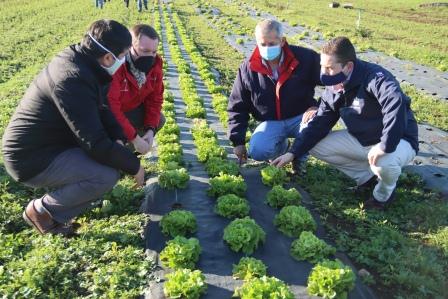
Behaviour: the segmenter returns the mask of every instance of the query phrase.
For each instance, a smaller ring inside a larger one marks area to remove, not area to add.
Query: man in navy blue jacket
[[[280,167],[309,151],[314,156],[329,163],[355,180],[359,186],[363,186],[376,184],[371,197],[365,204],[367,208],[385,208],[394,197],[396,183],[401,173],[401,168],[411,162],[418,151],[418,127],[410,106],[410,100],[402,91],[399,84],[392,74],[380,66],[357,59],[354,47],[346,37],[338,37],[328,42],[321,50],[321,82],[328,87],[323,94],[317,114],[301,133],[287,153],[274,160],[272,164]],[[348,129],[329,132],[341,117]]]
[[[255,32],[257,44],[251,57],[242,63],[239,69],[228,104],[229,126],[229,137],[234,146],[234,152],[241,161],[247,158],[245,139],[250,114],[260,123],[254,132],[249,143],[249,155],[254,159],[259,161],[273,159],[286,152],[288,145],[287,138],[299,136],[301,122],[306,121],[313,116],[317,109],[317,103],[313,97],[315,86],[320,83],[319,75],[320,71],[319,55],[315,51],[300,47],[288,45],[283,35],[281,23],[273,20],[263,20],[257,26]]]

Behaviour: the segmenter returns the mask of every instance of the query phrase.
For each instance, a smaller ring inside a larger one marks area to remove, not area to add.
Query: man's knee
[[[249,144],[249,149],[248,151],[249,157],[257,161],[265,161],[270,159],[275,158],[276,152],[275,148],[272,148],[272,146],[268,145],[264,142],[257,142],[257,140],[255,140],[251,139],[250,143]]]
[[[383,180],[393,180],[398,179],[401,173],[401,166],[397,165],[394,163],[382,163],[378,161],[376,165],[372,165],[370,166],[373,173]]]
[[[249,146],[249,152],[248,150],[249,157],[257,161],[263,161],[268,160],[272,158],[273,154],[266,149],[261,146],[256,145],[252,146],[253,145]]]

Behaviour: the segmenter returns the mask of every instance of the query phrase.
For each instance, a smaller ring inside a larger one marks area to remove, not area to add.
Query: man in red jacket
[[[132,37],[132,46],[129,53],[126,57],[126,62],[115,74],[111,83],[108,96],[110,108],[121,126],[128,141],[133,144],[136,151],[142,154],[146,153],[151,149],[155,133],[163,126],[165,120],[161,112],[161,107],[163,100],[163,72],[162,68],[163,62],[161,58],[157,53],[160,38],[156,31],[149,25],[140,24],[135,26],[130,30]]]

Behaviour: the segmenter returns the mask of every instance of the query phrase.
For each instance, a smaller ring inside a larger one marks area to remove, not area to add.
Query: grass
[[[374,278],[373,287],[385,298],[443,298],[448,295],[444,286],[448,270],[447,237],[446,228],[448,224],[448,202],[435,194],[424,189],[421,179],[415,175],[403,174],[398,182],[397,199],[390,209],[385,212],[367,211],[362,208],[362,202],[369,194],[361,196],[355,196],[347,187],[354,184],[351,180],[326,164],[315,159],[311,159],[307,166],[307,175],[297,180],[312,196],[315,209],[319,212],[329,234],[334,238],[339,250],[344,251],[348,254],[359,268],[365,268]]]
[[[400,84],[403,90],[412,100],[411,104],[411,108],[413,109],[416,118],[419,123],[426,123],[443,130],[448,131],[448,103],[445,101],[436,99],[419,91],[414,87],[407,84]]]

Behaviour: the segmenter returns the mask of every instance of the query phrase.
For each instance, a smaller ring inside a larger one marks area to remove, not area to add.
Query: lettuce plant
[[[198,239],[194,238],[187,238],[180,236],[176,236],[173,240],[168,241],[166,246],[161,252],[159,257],[161,262],[163,266],[168,267],[172,269],[178,269],[183,268],[194,269],[195,265],[199,258],[201,252],[201,248]]]
[[[166,170],[162,171],[159,176],[158,179],[159,185],[163,188],[167,189],[186,188],[188,183],[190,179],[190,177],[185,168],[179,168],[181,169]]]
[[[320,296],[324,298],[345,299],[348,297],[348,292],[354,288],[356,277],[354,273],[350,267],[345,265],[339,260],[332,261],[330,260],[325,260],[313,267],[308,279],[307,288],[310,295]]]
[[[209,183],[211,187],[208,189],[207,194],[212,197],[219,197],[223,195],[230,194],[234,194],[240,196],[244,196],[247,188],[246,184],[241,176],[237,176],[225,174],[221,174],[218,176],[210,179]]]
[[[301,206],[286,206],[280,210],[279,214],[275,217],[274,222],[275,226],[282,232],[286,235],[290,237],[298,237],[302,231],[315,231],[317,227],[315,222],[312,216],[309,211],[305,208]]]
[[[237,175],[239,174],[239,170],[238,165],[234,162],[228,161],[222,158],[218,157],[210,157],[207,161],[205,167],[206,170],[209,176],[212,177],[218,176],[221,173],[232,175]]]
[[[269,165],[261,170],[261,175],[263,184],[270,186],[281,185],[287,181],[288,180],[287,175],[285,169]]]
[[[232,272],[235,279],[249,280],[257,277],[261,277],[266,275],[267,268],[264,263],[260,260],[250,257],[243,257],[237,265],[233,265],[233,270]]]
[[[299,192],[294,188],[286,189],[279,185],[277,185],[272,188],[272,190],[267,193],[267,202],[271,207],[276,208],[281,208],[285,206],[292,205],[298,205],[300,204],[301,196]]]
[[[307,231],[303,231],[298,239],[297,239],[292,243],[290,252],[293,257],[299,261],[306,260],[312,263],[316,263],[333,254],[336,252],[336,249],[317,237],[311,232]]]
[[[192,233],[196,232],[197,228],[196,218],[192,212],[184,210],[174,210],[163,216],[160,222],[161,229],[163,234],[173,237],[180,236],[185,236]]]
[[[205,277],[200,270],[179,269],[174,272],[166,275],[166,281],[164,285],[164,291],[165,295],[169,298],[196,299],[200,298],[201,295],[205,293],[207,289],[207,285],[205,281]]]
[[[236,289],[234,296],[243,299],[250,299],[259,298],[263,299],[267,298],[284,299],[294,299],[294,295],[286,284],[280,280],[274,277],[264,276],[260,278],[255,278],[247,281],[240,287]]]
[[[233,194],[227,194],[229,195],[224,195],[218,198],[215,208],[215,211],[217,214],[227,218],[240,218],[244,217],[248,215],[250,210],[250,207],[247,201],[243,198],[241,198]]]
[[[225,242],[227,242],[232,250],[236,252],[242,251],[244,253],[249,254],[253,253],[260,243],[264,243],[265,239],[265,233],[261,227],[252,219],[247,217],[241,219],[237,219],[231,222],[224,230],[224,234],[223,238]]]

